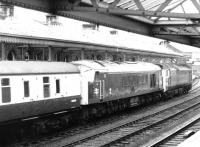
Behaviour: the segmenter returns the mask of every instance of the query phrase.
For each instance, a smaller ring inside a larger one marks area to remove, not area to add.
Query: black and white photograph
[[[200,13],[200,0],[0,0],[0,147],[200,147]]]

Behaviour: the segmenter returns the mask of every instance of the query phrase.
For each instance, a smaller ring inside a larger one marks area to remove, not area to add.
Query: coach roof
[[[79,71],[77,67],[72,64],[64,62],[48,62],[42,61],[44,62],[38,61],[0,61],[0,74],[4,74],[2,75],[9,74],[43,74],[47,73],[48,74],[55,73],[53,74],[66,73],[79,73]]]

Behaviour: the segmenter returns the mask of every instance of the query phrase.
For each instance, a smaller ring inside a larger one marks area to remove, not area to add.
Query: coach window
[[[60,93],[60,80],[58,78],[56,81],[56,93]]]
[[[9,78],[5,78],[1,79],[2,93],[2,103],[6,103],[11,101],[11,93],[10,86],[10,82]]]
[[[50,97],[50,88],[49,77],[43,77],[43,86],[44,94],[44,98],[49,97]]]
[[[29,81],[24,81],[24,97],[29,97],[30,96],[29,87]]]

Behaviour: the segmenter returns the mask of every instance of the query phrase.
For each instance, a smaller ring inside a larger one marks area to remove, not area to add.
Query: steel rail
[[[133,140],[137,142],[135,145],[138,146],[138,144],[143,144],[141,143],[144,139],[145,141],[149,136],[145,137],[146,133],[144,132],[152,131],[152,127],[155,131],[155,127],[159,127],[156,129],[160,130],[160,125],[167,122],[168,121],[173,119],[177,119],[177,116],[184,115],[190,110],[190,114],[193,110],[194,112],[194,107],[198,107],[199,111],[200,109],[200,98],[196,103],[195,100],[191,100],[194,101],[194,104],[188,104],[192,102],[181,104],[167,110],[162,111],[157,114],[155,114],[146,118],[142,118],[141,120],[133,121],[135,122],[130,122],[122,126],[118,126],[115,128],[106,132],[101,133],[86,139],[70,145],[71,146],[75,146],[75,145],[83,147],[86,146],[105,146],[103,147],[114,145],[119,142],[126,140],[126,139],[131,137],[136,136]],[[143,138],[141,142],[140,141],[139,143],[137,139],[139,138]],[[178,119],[180,119],[179,116]],[[133,144],[130,145],[133,146]],[[141,137],[136,137],[139,136]]]
[[[116,128],[117,127],[115,123],[114,124],[110,124],[104,127],[98,128],[88,132],[84,134],[80,134],[75,136],[73,136],[70,138],[65,138],[56,140],[43,143],[39,144],[42,146],[48,145],[55,146],[65,146],[74,144],[79,141],[82,141],[95,135],[103,133],[107,131],[109,131]],[[126,119],[122,121],[119,123],[117,123],[118,127],[125,125],[134,121],[137,121],[141,119],[144,119],[144,117],[148,117],[150,115],[149,113],[145,113],[142,117],[140,116],[142,115],[133,117],[128,120]],[[191,97],[186,100],[181,99],[179,102],[176,102],[165,107],[164,105],[162,109],[163,110],[168,109],[176,105],[180,105],[178,104],[183,103],[186,101],[189,101],[195,97],[199,95],[197,94],[193,94]],[[156,110],[152,113],[151,111],[151,116],[156,114],[157,113],[158,113],[162,110]]]

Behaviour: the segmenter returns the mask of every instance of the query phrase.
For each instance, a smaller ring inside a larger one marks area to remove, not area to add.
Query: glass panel
[[[44,85],[44,97],[47,98],[45,97],[50,97],[50,85],[46,84],[48,85]]]
[[[56,93],[60,93],[60,80],[56,80]]]
[[[4,86],[9,86],[9,78],[3,78],[1,81],[1,85]]]
[[[29,97],[29,81],[24,81],[24,97]]]
[[[49,83],[49,77],[43,77],[43,83]]]
[[[2,87],[2,103],[6,103],[11,101],[11,96],[10,87]]]

